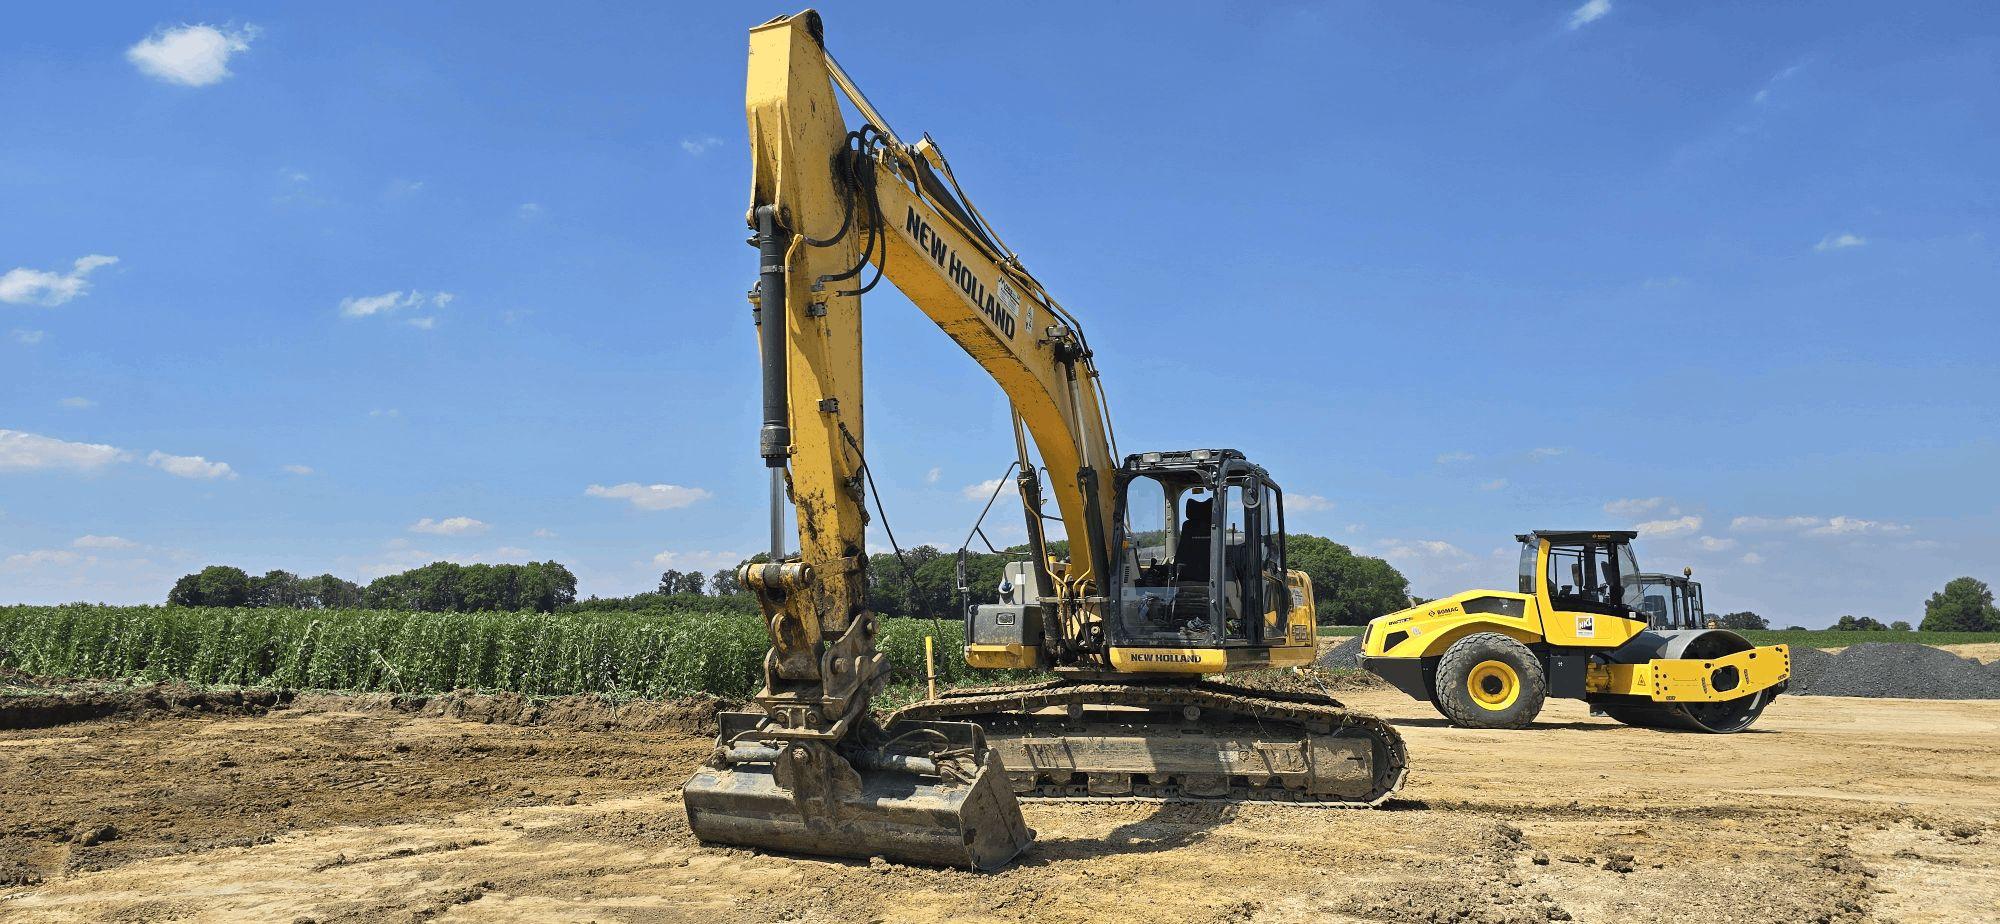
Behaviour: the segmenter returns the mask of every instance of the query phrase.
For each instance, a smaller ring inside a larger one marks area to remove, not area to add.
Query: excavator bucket
[[[989,749],[977,724],[958,722],[905,721],[882,730],[879,746],[866,747],[758,738],[766,718],[762,713],[720,712],[721,732],[714,757],[684,786],[684,806],[692,831],[701,841],[787,853],[865,858],[879,856],[891,861],[992,871],[1004,867],[1033,841],[997,753]]]

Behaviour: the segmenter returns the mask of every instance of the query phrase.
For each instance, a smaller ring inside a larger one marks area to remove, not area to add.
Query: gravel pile
[[[1792,677],[1787,692],[1796,695],[1813,695],[1819,693],[1819,685],[1829,670],[1833,668],[1837,655],[1817,648],[1793,646],[1790,651]]]
[[[1323,669],[1342,670],[1359,670],[1359,658],[1362,652],[1362,636],[1356,635],[1345,638],[1325,649],[1315,662],[1315,666]]]
[[[1814,649],[1792,649],[1794,675],[1789,692],[1806,695],[1938,699],[2000,699],[2000,670],[1936,648],[1919,644],[1866,642],[1850,646],[1834,656]]]

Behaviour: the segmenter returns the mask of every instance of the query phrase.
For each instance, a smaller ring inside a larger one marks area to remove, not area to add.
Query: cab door
[[[1636,580],[1636,566],[1630,564],[1629,550],[1617,540],[1580,540],[1558,544],[1546,538],[1539,541],[1537,570],[1541,577],[1536,593],[1543,616],[1544,637],[1550,644],[1592,648],[1615,648],[1645,629],[1647,623],[1623,603],[1625,580]]]

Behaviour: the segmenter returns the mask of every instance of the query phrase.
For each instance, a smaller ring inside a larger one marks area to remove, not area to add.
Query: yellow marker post
[[[926,672],[928,687],[928,699],[936,700],[936,693],[933,648],[933,637],[926,635],[925,640]]]

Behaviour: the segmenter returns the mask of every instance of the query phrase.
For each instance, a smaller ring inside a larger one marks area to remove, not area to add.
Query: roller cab
[[[1584,699],[1599,713],[1632,725],[1730,733],[1748,727],[1790,679],[1788,646],[1755,646],[1735,632],[1702,626],[1699,583],[1640,571],[1631,547],[1634,531],[1540,531],[1516,536],[1522,545],[1518,587],[1513,591],[1472,590],[1379,617],[1367,625],[1360,664],[1413,697],[1431,702],[1456,725],[1505,729],[1529,724],[1549,696]]]

